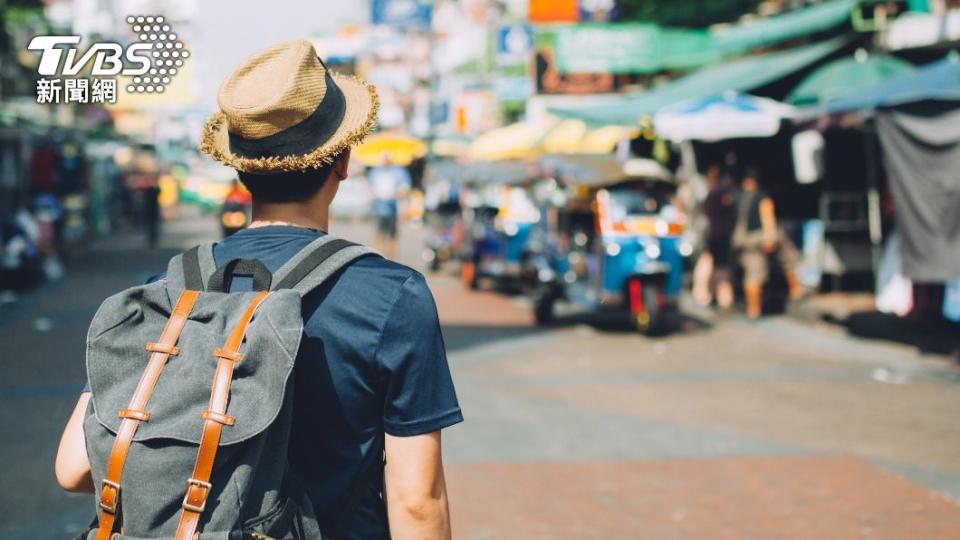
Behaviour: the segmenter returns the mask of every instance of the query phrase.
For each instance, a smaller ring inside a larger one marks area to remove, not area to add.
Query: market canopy
[[[796,87],[787,98],[788,102],[798,106],[822,104],[842,98],[854,95],[866,89],[878,86],[890,79],[914,70],[913,65],[903,60],[885,54],[869,54],[859,49],[854,56],[838,59],[817,69]]]
[[[924,66],[913,71],[894,78],[880,85],[849,97],[836,100],[827,104],[824,111],[832,113],[875,110],[924,101],[960,101],[960,60],[954,54],[946,59]]]
[[[835,52],[848,42],[843,37],[784,51],[749,57],[705,69],[642,93],[622,98],[617,102],[605,105],[580,108],[550,108],[551,112],[562,117],[581,119],[590,124],[636,126],[644,116],[653,114],[665,107],[687,100],[706,98],[730,92],[748,92],[778,80],[803,69]]]
[[[603,184],[621,180],[624,176],[622,165],[616,156],[612,155],[580,154],[565,154],[563,155],[547,155],[539,160],[540,170],[547,175],[554,177],[562,182],[589,184]]]
[[[622,162],[616,155],[576,154],[566,154],[564,155],[548,155],[541,158],[539,164],[541,173],[554,177],[562,183],[597,187],[609,185],[632,179],[643,179],[670,182],[673,178],[668,169],[655,160],[636,158]]]
[[[444,181],[478,185],[488,184],[492,185],[520,183],[537,176],[537,163],[520,160],[509,160],[494,162],[466,163],[451,161],[441,161],[431,162],[427,168],[427,177],[429,183]]]
[[[661,137],[676,142],[691,140],[712,141],[737,138],[770,137],[778,133],[784,120],[794,117],[797,111],[794,107],[769,99],[731,92],[724,95],[692,100],[663,109],[654,116],[654,129]]]
[[[852,11],[860,0],[831,0],[776,16],[746,22],[712,31],[713,46],[723,54],[737,54],[761,47],[769,46],[830,30],[850,21]]]

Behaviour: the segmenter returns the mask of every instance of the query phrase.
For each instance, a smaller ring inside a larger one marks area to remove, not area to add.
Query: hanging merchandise
[[[877,116],[877,127],[884,155],[896,212],[896,223],[902,239],[901,248],[904,274],[917,282],[942,283],[960,276],[960,212],[960,180],[956,173],[960,165],[960,110],[955,103],[942,103],[920,104],[912,109],[880,111]]]
[[[901,254],[901,242],[899,233],[895,230],[888,238],[878,271],[876,297],[876,307],[879,312],[904,316],[910,312],[913,306],[912,291],[912,281],[904,275]]]

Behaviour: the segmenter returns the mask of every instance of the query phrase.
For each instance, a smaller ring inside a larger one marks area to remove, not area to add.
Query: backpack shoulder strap
[[[355,260],[368,255],[376,255],[376,252],[369,248],[331,235],[326,235],[311,243],[292,258],[274,273],[272,290],[289,289],[297,291],[302,297],[322,284],[328,278]]]
[[[207,282],[217,269],[213,253],[213,242],[200,245],[172,258],[168,265],[166,276],[168,287],[175,289],[182,289],[203,291]]]

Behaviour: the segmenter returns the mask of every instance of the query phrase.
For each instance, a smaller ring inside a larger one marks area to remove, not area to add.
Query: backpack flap
[[[169,358],[146,408],[151,418],[139,426],[134,441],[140,442],[162,439],[198,444],[203,430],[202,412],[207,409],[217,361],[212,352],[221,346],[256,293],[221,294],[204,293],[198,298],[177,344],[178,354]],[[169,317],[173,302],[180,292],[156,283],[127,290],[110,298],[101,306],[90,327],[87,349],[87,371],[93,396],[92,401],[97,421],[112,434],[117,433],[121,420],[117,411],[127,406],[150,357],[146,344],[157,339]],[[295,291],[277,291],[264,301],[248,328],[241,352],[244,356],[235,367],[227,414],[236,418],[236,424],[223,431],[221,445],[235,444],[255,436],[268,428],[280,412],[302,334],[300,297]]]

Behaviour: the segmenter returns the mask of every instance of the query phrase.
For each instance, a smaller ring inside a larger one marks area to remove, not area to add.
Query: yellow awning
[[[591,153],[604,154],[613,152],[621,140],[635,138],[639,133],[639,129],[619,126],[607,126],[595,129],[586,134],[579,146],[578,153]]]
[[[640,131],[636,128],[609,126],[588,130],[586,124],[578,120],[566,120],[551,124],[535,124],[522,122],[506,126],[486,133],[477,138],[470,146],[467,155],[471,161],[492,161],[534,159],[545,154],[608,154],[614,151],[621,140],[635,138]]]
[[[536,124],[525,122],[520,122],[492,130],[477,137],[471,144],[467,156],[474,161],[498,161],[516,159],[527,159],[536,156],[539,144],[552,126],[548,124]]]
[[[392,133],[379,133],[369,137],[355,149],[353,155],[359,159],[364,165],[374,166],[383,164],[388,157],[393,165],[407,166],[415,159],[423,157],[426,153],[427,147],[423,141],[409,136]]]
[[[581,145],[588,130],[585,123],[579,120],[564,120],[555,125],[543,139],[541,147],[544,153],[553,154],[562,154],[579,153]]]

